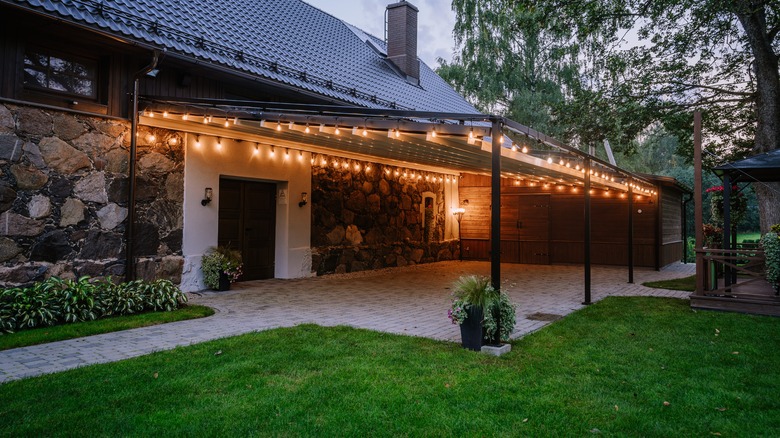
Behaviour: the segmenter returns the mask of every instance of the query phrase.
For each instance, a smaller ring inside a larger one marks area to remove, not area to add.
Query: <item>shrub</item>
[[[511,335],[516,324],[516,306],[512,303],[507,294],[501,291],[497,299],[492,299],[488,306],[488,310],[484,313],[483,326],[484,338],[491,341],[496,340],[496,334],[497,330],[496,323],[496,316],[500,311],[501,332],[500,330],[501,341],[509,341]]]
[[[169,280],[158,280],[151,282],[139,280],[115,285],[110,278],[103,280],[92,280],[85,276],[74,281],[53,277],[26,288],[13,288],[0,291],[0,333],[23,329],[90,320],[115,315],[124,315],[149,311],[169,311],[174,310],[187,301],[186,296]]]
[[[766,276],[767,280],[774,288],[776,292],[780,293],[780,238],[776,232],[768,232],[762,236],[761,243],[764,249],[766,262]]]
[[[208,252],[202,257],[201,266],[204,276],[204,282],[210,289],[219,289],[220,275],[226,275],[231,283],[235,282],[242,275],[242,258],[240,252],[225,246],[211,247]]]

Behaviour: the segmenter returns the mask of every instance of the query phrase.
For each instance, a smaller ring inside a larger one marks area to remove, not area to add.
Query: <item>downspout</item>
[[[128,200],[128,211],[126,233],[126,260],[125,277],[126,281],[132,281],[135,277],[135,262],[133,248],[134,244],[135,216],[136,169],[137,147],[138,109],[139,81],[141,77],[156,69],[160,59],[160,51],[154,50],[152,59],[149,65],[148,65],[134,74],[133,79],[132,103],[129,162],[128,179],[129,179]]]
[[[682,263],[688,263],[687,244],[687,240],[688,236],[687,231],[687,204],[693,200],[693,194],[688,194],[688,199],[682,201],[682,230],[683,250],[683,254]]]

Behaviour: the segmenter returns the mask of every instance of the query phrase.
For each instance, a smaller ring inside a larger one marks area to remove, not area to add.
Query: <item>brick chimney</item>
[[[413,5],[403,0],[402,1],[388,5],[386,10],[387,14],[387,55],[389,60],[393,62],[403,73],[415,80],[419,80],[419,62],[417,56],[417,19],[418,9]]]

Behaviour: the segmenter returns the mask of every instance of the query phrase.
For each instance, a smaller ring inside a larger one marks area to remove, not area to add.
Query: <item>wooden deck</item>
[[[764,253],[759,249],[723,250],[719,249],[705,249],[697,252],[697,256],[700,260],[702,269],[696,274],[704,277],[696,284],[703,285],[702,290],[698,290],[691,295],[691,308],[726,311],[773,316],[780,316],[780,298],[770,283],[766,281],[764,265]]]

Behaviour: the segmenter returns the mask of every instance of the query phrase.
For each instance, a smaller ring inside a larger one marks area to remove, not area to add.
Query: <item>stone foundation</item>
[[[0,264],[0,284],[5,286],[29,283],[55,275],[63,277],[94,276],[124,277],[125,261],[125,233],[127,210],[130,125],[126,122],[0,103]],[[140,128],[138,140],[136,254],[144,257],[138,268],[144,279],[160,277],[175,279],[181,276],[182,245],[183,159],[182,134],[170,131]]]

